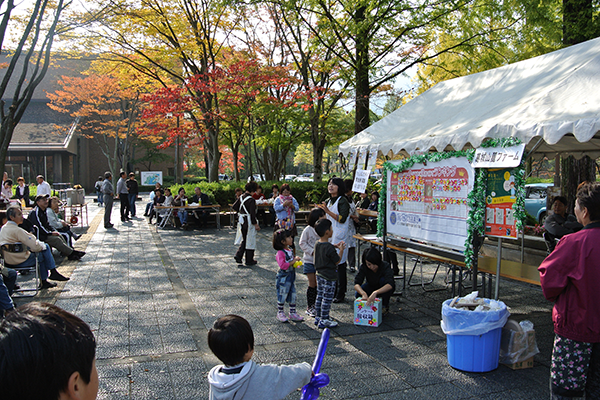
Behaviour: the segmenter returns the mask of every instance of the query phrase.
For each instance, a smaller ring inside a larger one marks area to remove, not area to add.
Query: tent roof
[[[362,146],[377,147],[383,154],[404,152],[411,155],[419,152],[451,150],[478,147],[487,138],[518,137],[539,155],[553,157],[556,153],[571,154],[579,158],[584,152],[593,157],[600,157],[600,137],[593,138],[600,130],[600,38],[598,38],[544,55],[487,71],[442,82],[412,100],[402,107],[340,145],[339,151],[347,155],[351,148]]]

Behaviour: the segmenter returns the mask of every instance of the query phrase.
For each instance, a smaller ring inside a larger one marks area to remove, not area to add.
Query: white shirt
[[[43,183],[37,185],[37,195],[47,195],[51,196],[51,189],[49,184],[45,181],[41,182]]]

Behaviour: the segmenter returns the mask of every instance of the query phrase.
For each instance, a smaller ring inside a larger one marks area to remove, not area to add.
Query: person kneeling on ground
[[[47,244],[37,240],[34,235],[17,226],[23,222],[23,215],[21,210],[17,207],[9,207],[6,213],[9,221],[0,230],[0,244],[1,246],[19,243],[23,245],[23,251],[19,252],[8,251],[4,255],[6,263],[15,268],[32,265],[37,253],[41,283],[40,288],[45,289],[55,287],[55,283],[48,282],[47,279],[59,281],[66,281],[70,279],[62,275],[56,270],[56,265],[50,248]]]
[[[89,326],[78,317],[50,304],[40,303],[28,303],[9,313],[0,324],[0,385],[2,389],[2,398],[26,400],[54,399],[65,400],[92,400],[96,398],[99,386],[97,369],[95,363],[96,342]]]
[[[208,343],[211,350],[225,365],[218,365],[211,369],[208,375],[208,380],[210,385],[209,400],[233,399],[255,400],[282,399],[299,388],[309,383],[312,376],[311,366],[305,362],[293,365],[259,365],[251,361],[254,351],[254,338],[251,326],[244,318],[236,315],[226,315],[216,321],[208,333]]]
[[[35,207],[29,214],[27,219],[39,229],[39,240],[55,248],[64,255],[68,256],[68,260],[78,260],[85,255],[85,252],[78,251],[67,245],[65,240],[60,233],[53,228],[49,223],[46,211],[48,207],[48,195],[41,195],[36,197],[35,202]]]
[[[385,316],[389,311],[389,305],[391,296],[395,290],[395,284],[393,272],[388,262],[383,261],[380,252],[375,248],[371,247],[364,251],[362,257],[362,261],[355,279],[356,298],[360,297],[367,302],[368,305],[372,304],[376,298],[381,298],[383,308],[382,312]],[[367,282],[363,284],[365,278]]]

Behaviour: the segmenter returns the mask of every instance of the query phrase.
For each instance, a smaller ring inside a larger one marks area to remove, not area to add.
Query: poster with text
[[[424,164],[415,164],[411,169],[396,173],[387,170],[388,194],[386,212],[388,234],[404,238],[408,238],[457,250],[464,250],[464,246],[467,235],[467,218],[469,210],[467,200],[468,193],[474,188],[474,171],[466,157],[454,157],[446,160]]]
[[[163,184],[163,178],[162,171],[142,171],[141,174],[141,183],[139,184],[146,186],[154,186],[156,183]]]
[[[376,147],[371,147],[369,150],[367,164],[366,170],[372,171],[375,167],[377,162],[378,148]]]
[[[516,193],[514,173],[512,169],[489,169],[486,194],[486,208],[485,235],[489,236],[505,238],[517,238],[516,221],[513,208],[512,208],[516,201]]]

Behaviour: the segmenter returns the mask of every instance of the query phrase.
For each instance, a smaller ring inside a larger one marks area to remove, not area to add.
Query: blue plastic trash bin
[[[502,328],[508,319],[509,313],[504,302],[484,299],[485,303],[498,306],[498,310],[482,311],[471,311],[466,309],[449,307],[452,298],[442,304],[442,329],[447,336],[447,355],[449,364],[454,368],[469,372],[487,372],[498,368]]]

